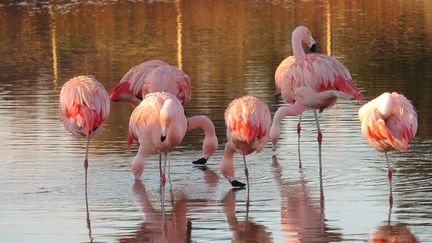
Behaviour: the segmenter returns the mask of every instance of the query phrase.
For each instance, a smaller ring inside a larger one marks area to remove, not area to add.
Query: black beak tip
[[[197,160],[192,162],[194,164],[198,165],[202,165],[206,164],[207,160],[206,158],[201,158]]]
[[[316,47],[317,48],[316,44],[313,44],[310,48],[310,52],[313,53],[317,52],[316,51]]]
[[[166,136],[161,135],[161,142],[164,142],[166,140]]]

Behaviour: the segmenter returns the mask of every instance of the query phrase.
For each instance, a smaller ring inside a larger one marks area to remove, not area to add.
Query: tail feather
[[[122,82],[124,83],[119,83],[112,88],[109,93],[110,100],[113,101],[118,101],[122,100],[123,96],[126,94],[131,95],[130,86],[131,85],[127,82]]]
[[[129,132],[128,135],[128,148],[127,146],[128,150],[130,150],[131,147],[135,139],[135,138],[132,133]]]
[[[353,82],[353,81],[349,79],[350,80],[345,79],[340,76],[337,76],[336,79],[335,84],[336,88],[340,90],[353,96],[356,100],[360,101],[364,101],[364,96],[361,92],[356,86]]]

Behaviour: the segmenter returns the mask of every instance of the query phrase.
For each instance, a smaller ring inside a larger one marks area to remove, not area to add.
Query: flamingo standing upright
[[[159,60],[152,60],[143,63],[130,69],[116,86],[114,86],[110,92],[111,101],[129,101],[133,106],[137,106],[143,97],[152,92],[168,92],[176,96],[181,102],[184,107],[190,100],[192,87],[190,78],[185,72],[176,67]],[[216,151],[218,144],[214,126],[211,120],[206,117],[200,116],[188,117],[188,131],[195,129],[203,129],[205,136],[203,143],[203,157],[193,162],[195,164],[205,164],[213,153]]]
[[[388,176],[390,183],[390,191],[392,187],[392,171],[388,157],[387,152],[395,150],[400,151],[407,151],[409,145],[415,137],[418,128],[417,115],[415,109],[410,101],[403,95],[395,92],[391,93],[386,92],[364,105],[359,110],[359,119],[361,123],[362,133],[372,147],[380,152],[384,152],[386,159],[388,172]],[[390,204],[392,207],[392,196],[390,192]]]
[[[291,56],[282,61],[276,71],[275,76],[276,94],[281,93],[286,102],[292,105],[280,107],[274,115],[270,133],[270,138],[272,142],[272,149],[276,151],[276,145],[280,136],[280,124],[285,116],[295,116],[300,115],[297,126],[299,159],[299,165],[301,168],[300,153],[300,137],[302,113],[307,109],[313,109],[318,132],[317,140],[319,145],[319,160],[321,166],[321,151],[322,135],[316,110],[318,109],[320,113],[326,108],[335,104],[338,98],[363,100],[363,96],[352,80],[350,73],[344,65],[335,58],[326,55],[313,53],[306,55],[301,44],[307,44],[314,53],[316,45],[308,28],[304,26],[299,26],[292,32],[292,46],[294,56]]]
[[[86,151],[84,163],[84,167],[86,172],[86,182],[87,180],[88,156],[89,144],[89,140],[101,131],[102,124],[108,116],[110,111],[110,102],[108,94],[102,84],[92,76],[77,76],[66,82],[63,86],[60,93],[60,118],[67,130],[76,135],[86,136]]]
[[[270,112],[266,104],[253,96],[243,96],[243,97],[233,100],[228,106],[225,112],[225,123],[227,128],[226,132],[228,141],[225,146],[223,158],[220,167],[220,171],[231,184],[234,187],[244,187],[245,184],[235,179],[234,174],[233,154],[237,152],[243,155],[244,169],[248,185],[249,183],[249,175],[247,166],[245,156],[254,152],[262,150],[266,144],[269,138],[269,133],[271,122],[271,117]]]
[[[165,175],[166,165],[170,151],[174,150],[176,146],[180,144],[184,138],[187,128],[187,120],[184,113],[183,107],[178,99],[172,94],[164,92],[155,92],[147,95],[140,105],[135,108],[130,117],[128,137],[128,145],[129,149],[135,139],[139,142],[139,148],[136,156],[132,159],[131,168],[136,180],[140,180],[141,175],[143,172],[147,156],[153,154],[159,154],[164,153],[165,157],[163,165],[163,170],[161,174],[161,179],[162,185],[165,185],[166,179]]]

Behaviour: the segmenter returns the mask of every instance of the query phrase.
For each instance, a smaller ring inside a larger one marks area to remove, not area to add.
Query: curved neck
[[[305,56],[305,53],[303,48],[302,43],[301,33],[298,31],[294,31],[292,35],[292,39],[291,41],[293,52],[294,55],[296,59],[300,58]]]
[[[188,131],[201,128],[204,132],[205,136],[215,136],[216,132],[215,133],[215,128],[211,120],[207,117],[203,115],[197,115],[199,116],[195,116],[188,118]]]
[[[273,119],[273,125],[280,125],[283,119],[287,116],[295,116],[299,115],[306,110],[306,107],[297,102],[296,101],[293,105],[281,106],[276,112]]]

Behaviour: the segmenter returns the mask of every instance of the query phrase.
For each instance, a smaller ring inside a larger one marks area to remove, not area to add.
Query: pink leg
[[[166,166],[168,154],[169,153],[165,152],[165,156],[163,166],[163,171],[161,176],[161,180],[162,186],[165,186],[166,180],[165,171],[166,173]]]
[[[298,142],[298,150],[299,164],[299,168],[302,168],[301,158],[300,149],[300,142],[301,134],[300,136],[301,130],[301,126],[302,112],[299,117],[299,120],[297,126]]]
[[[247,181],[247,185],[249,189],[249,174],[248,169],[246,163],[245,155],[243,155],[244,165],[245,169],[244,167],[245,174]]]
[[[322,166],[321,149],[322,139],[322,135],[318,119],[317,112],[314,108],[314,114],[317,127],[318,134],[317,137],[319,153],[319,159],[320,169],[320,173],[322,170]]]
[[[391,209],[393,205],[392,186],[392,169],[390,165],[387,153],[386,151],[385,154],[388,170],[388,177],[390,186],[390,190],[389,203]]]

